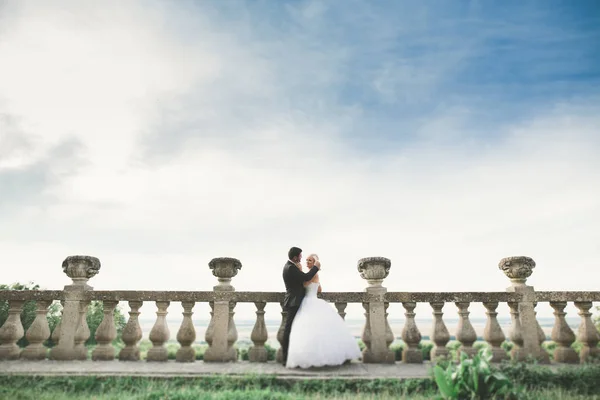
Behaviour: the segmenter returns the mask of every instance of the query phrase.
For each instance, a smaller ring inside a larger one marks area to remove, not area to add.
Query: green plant
[[[461,354],[460,363],[457,365],[452,363],[448,363],[445,368],[438,364],[434,368],[433,372],[435,381],[438,387],[442,399],[477,399],[506,398],[517,398],[518,392],[513,386],[513,384],[507,376],[493,369],[491,366],[492,352],[487,348],[483,348],[470,359],[465,353]]]
[[[87,325],[90,331],[90,335],[86,343],[88,346],[97,344],[95,337],[95,333],[98,327],[101,323],[104,316],[103,309],[103,303],[100,301],[91,301],[88,307],[86,318]],[[115,325],[117,332],[117,337],[113,343],[115,344],[121,341],[122,332],[126,324],[126,319],[119,307],[116,307],[113,314]]]

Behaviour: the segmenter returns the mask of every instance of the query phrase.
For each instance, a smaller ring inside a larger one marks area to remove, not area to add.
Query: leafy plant
[[[516,399],[520,391],[515,389],[511,381],[507,376],[492,368],[491,364],[492,354],[488,348],[483,348],[471,358],[462,353],[459,364],[448,363],[445,367],[439,364],[434,367],[434,378],[439,390],[442,399],[490,399],[495,398]]]
[[[88,307],[86,318],[87,325],[90,331],[90,335],[86,343],[87,346],[96,345],[97,343],[95,336],[96,331],[104,317],[104,309],[102,301],[91,301]],[[116,307],[113,313],[115,326],[117,331],[117,337],[113,343],[115,344],[121,341],[122,332],[126,324],[126,319],[119,307]]]

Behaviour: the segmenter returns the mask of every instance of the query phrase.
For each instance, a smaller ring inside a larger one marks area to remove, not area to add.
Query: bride
[[[318,274],[313,279],[305,283],[306,294],[293,321],[289,342],[288,356],[286,365],[287,369],[297,367],[304,368],[326,366],[336,366],[361,357],[361,353],[357,341],[352,335],[341,316],[325,301],[317,297],[317,293],[322,292]],[[317,254],[312,254],[306,258],[307,268],[312,268],[319,260]]]

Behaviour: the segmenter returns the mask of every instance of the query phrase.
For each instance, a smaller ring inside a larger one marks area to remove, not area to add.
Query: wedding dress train
[[[329,303],[317,297],[319,283],[311,283],[306,288],[306,294],[294,319],[291,330],[286,368],[293,368],[297,367],[304,368],[324,366],[335,366],[340,365],[349,360],[361,358],[361,353],[356,339],[351,333],[345,322]]]

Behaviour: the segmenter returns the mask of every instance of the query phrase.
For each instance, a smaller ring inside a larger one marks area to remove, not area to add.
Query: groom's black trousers
[[[283,356],[282,360],[284,367],[287,362],[288,351],[289,347],[289,340],[293,321],[299,309],[299,306],[287,307],[287,317],[284,330],[284,334],[282,344],[282,356]]]

